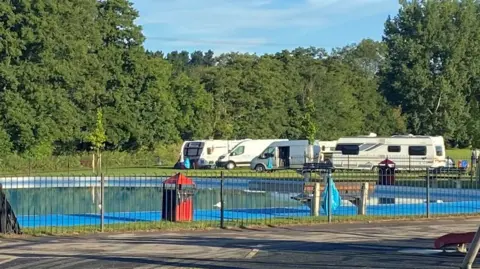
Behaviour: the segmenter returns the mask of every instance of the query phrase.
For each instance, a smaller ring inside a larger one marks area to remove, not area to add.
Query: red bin
[[[177,174],[169,178],[163,182],[162,213],[162,220],[173,221],[171,222],[192,221],[193,219],[193,199],[195,188],[195,184],[192,179],[189,178],[178,172]]]

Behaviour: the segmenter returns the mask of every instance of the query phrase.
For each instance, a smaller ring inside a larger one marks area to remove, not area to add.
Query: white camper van
[[[180,154],[180,162],[184,162],[187,157],[189,158],[191,164],[195,164],[195,168],[201,168],[214,167],[218,158],[222,155],[228,153],[232,149],[239,143],[251,139],[246,139],[242,140],[207,140],[185,141],[182,146]]]
[[[288,141],[281,141],[272,143],[258,156],[253,159],[250,164],[250,168],[259,172],[262,172],[268,170],[291,169],[301,169],[306,162],[309,142],[306,140],[290,140]],[[313,147],[313,159],[320,159],[321,148],[318,141],[315,141]],[[271,160],[272,164],[270,168],[268,164]]]
[[[378,137],[374,134],[370,134],[369,136],[343,137],[338,140],[335,152],[333,154],[332,162],[335,169],[370,170],[375,170],[380,162],[388,158],[390,160],[396,163],[396,168],[399,170],[420,169],[430,167],[445,167],[446,161],[444,139],[440,136],[397,135],[389,137]]]
[[[247,140],[242,142],[238,144],[228,153],[220,156],[217,162],[217,167],[224,167],[227,169],[233,169],[236,167],[246,167],[250,166],[251,161],[261,153],[267,147],[271,144],[275,142],[282,141],[288,141],[288,139],[263,139],[259,140]]]
[[[319,141],[318,143],[321,149],[321,160],[331,160],[335,151],[336,145],[337,145],[337,141]]]

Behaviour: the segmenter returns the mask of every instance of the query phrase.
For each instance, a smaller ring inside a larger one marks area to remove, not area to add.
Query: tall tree
[[[13,143],[14,150],[21,153],[28,153],[35,155],[51,154],[54,150],[53,146],[55,141],[70,142],[79,134],[79,112],[70,97],[74,90],[87,87],[89,83],[80,75],[87,73],[90,66],[94,66],[95,61],[90,58],[89,47],[94,47],[97,27],[95,23],[96,1],[85,1],[77,4],[67,1],[60,4],[47,1],[33,1],[20,0],[4,5],[1,9],[2,16],[1,35],[6,37],[0,39],[0,110],[3,118],[2,122]]]
[[[478,20],[475,19],[478,6],[473,0],[461,1],[433,1],[415,0],[413,1],[401,1],[401,7],[397,16],[392,19],[388,19],[386,23],[384,40],[387,47],[386,64],[381,73],[382,79],[382,90],[389,101],[392,105],[401,107],[407,118],[409,131],[417,134],[442,135],[454,143],[463,143],[470,139],[465,127],[470,117],[468,102],[471,95],[470,85],[472,78],[478,77],[478,66],[470,55],[472,47],[474,51],[473,55],[478,55],[478,51],[475,47],[478,42]]]

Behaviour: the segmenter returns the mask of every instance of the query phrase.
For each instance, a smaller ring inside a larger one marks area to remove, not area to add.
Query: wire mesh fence
[[[480,213],[480,179],[475,167],[471,169],[463,167],[420,168],[407,170],[399,170],[387,164],[367,171],[343,170],[328,168],[314,168],[268,172],[252,172],[248,170],[216,170],[204,171],[184,170],[179,174],[175,171],[147,175],[53,176],[7,177],[0,178],[3,189],[20,225],[23,230],[55,233],[109,230],[145,230],[186,225],[193,227],[215,226],[222,227],[234,225],[269,224],[296,222],[304,220],[315,221],[359,220],[381,218],[416,218],[442,215],[475,214]]]

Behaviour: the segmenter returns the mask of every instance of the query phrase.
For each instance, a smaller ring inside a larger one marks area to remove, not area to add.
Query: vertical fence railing
[[[430,189],[431,173],[430,168],[427,168],[426,171],[426,214],[427,218],[430,218]]]
[[[223,230],[225,228],[224,217],[224,180],[225,180],[224,176],[224,172],[222,170],[220,180],[220,226]]]
[[[103,172],[100,175],[100,216],[101,214],[100,221],[100,228],[101,232],[104,232],[104,227],[105,209],[105,178]]]
[[[7,200],[6,196],[3,191],[3,187],[0,183],[0,187],[1,205],[1,210],[2,212],[0,214],[0,230],[4,233],[6,233],[7,229]]]
[[[331,170],[328,170],[325,179],[326,179],[326,183],[325,185],[327,189],[327,195],[328,199],[327,208],[327,212],[328,222],[331,223],[332,221],[332,206],[333,198],[331,182]]]

